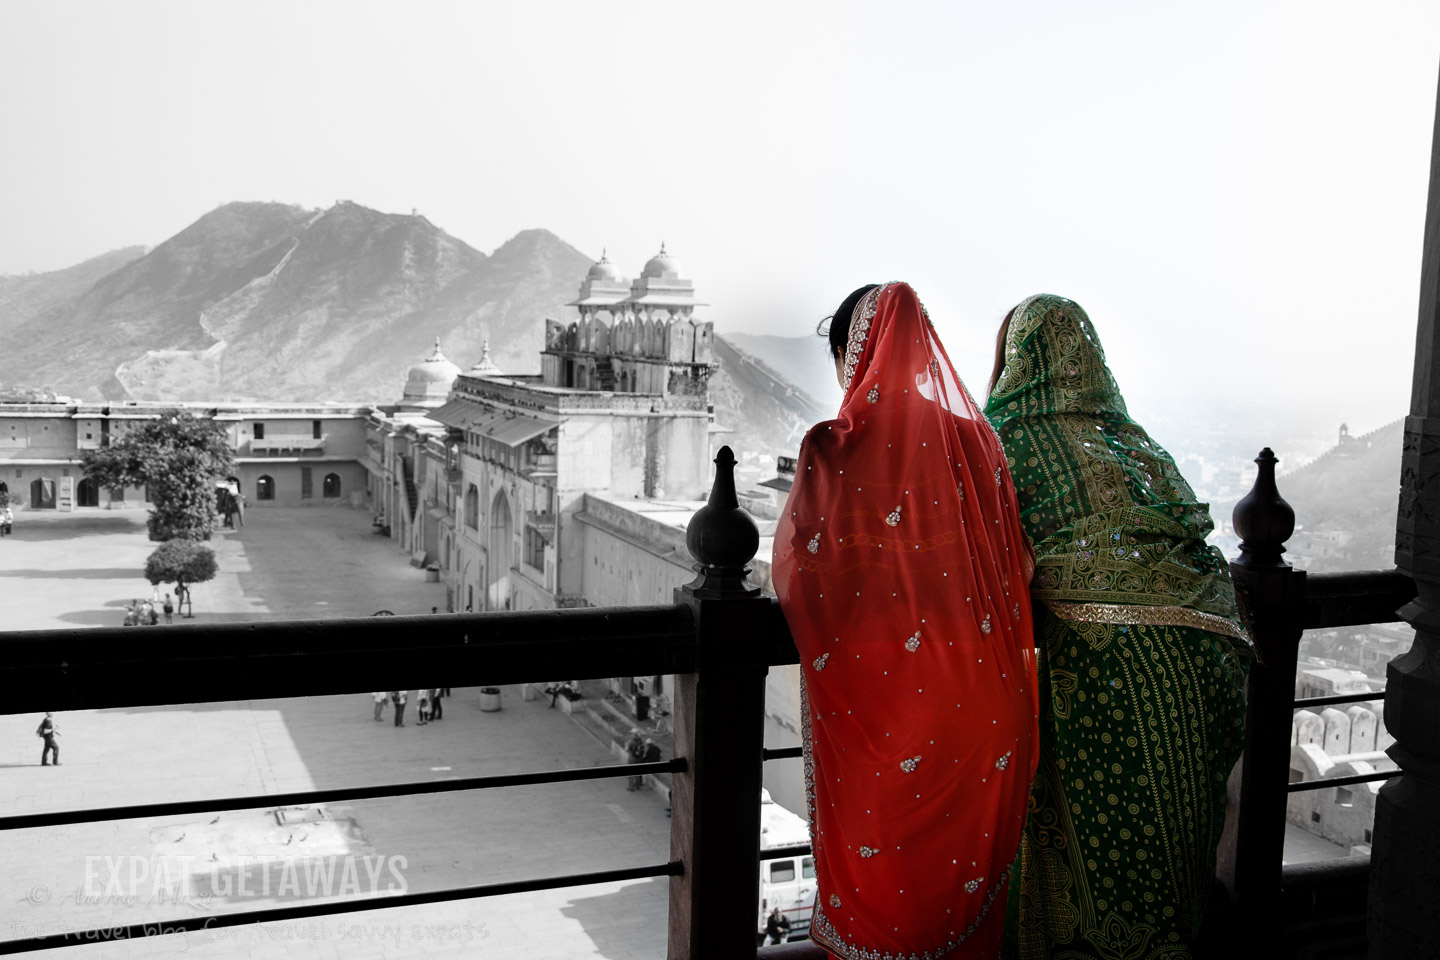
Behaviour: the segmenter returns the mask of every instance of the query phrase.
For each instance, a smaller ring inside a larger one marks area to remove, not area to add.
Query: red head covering
[[[843,958],[895,955],[993,956],[998,948],[1006,874],[1017,850],[1036,757],[1036,683],[1028,589],[1031,559],[999,440],[956,375],[916,294],[907,284],[893,282],[870,291],[855,308],[845,360],[846,392],[838,418],[813,427],[801,448],[795,483],[774,540],[773,582],[801,655],[807,790],[819,888],[811,936]]]

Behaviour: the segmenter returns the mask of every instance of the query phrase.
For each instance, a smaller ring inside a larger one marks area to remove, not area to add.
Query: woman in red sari
[[[776,535],[772,580],[801,655],[805,769],[818,890],[810,936],[841,958],[995,957],[1003,931],[1005,881],[1019,844],[1036,756],[1036,680],[1028,589],[1032,563],[999,440],[956,375],[915,292],[903,282],[857,289],[832,320],[831,342],[845,394],[838,418],[814,426],[802,445],[795,482]]]

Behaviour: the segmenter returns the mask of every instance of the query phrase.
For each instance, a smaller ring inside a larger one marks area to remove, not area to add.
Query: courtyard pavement
[[[278,792],[473,776],[611,763],[609,752],[545,699],[524,701],[516,687],[505,687],[501,712],[481,713],[476,689],[456,688],[441,722],[417,726],[413,696],[402,728],[375,720],[368,694],[69,712],[56,716],[64,765],[39,767],[38,715],[0,715],[0,816],[50,810],[255,795],[256,809],[213,815],[118,821],[0,833],[0,940],[280,905],[357,889],[341,884],[298,895],[282,886],[280,867],[334,864],[357,863],[362,896],[379,887],[374,910],[286,924],[268,924],[40,952],[43,957],[360,958],[471,956],[502,958],[584,957],[643,960],[665,955],[666,880],[635,881],[409,908],[385,908],[383,886],[364,868],[382,863],[410,892],[658,863],[668,860],[669,824],[663,800],[651,792],[627,793],[623,779],[330,804],[325,823],[280,828],[262,796]],[[251,510],[245,528],[215,538],[221,574],[194,590],[196,622],[425,612],[444,603],[443,585],[426,583],[395,544],[370,533],[368,513],[334,508]],[[19,514],[14,539],[0,540],[1,630],[119,624],[123,605],[151,589],[137,574],[149,550],[142,511],[90,511],[74,514]],[[274,859],[241,891],[236,883],[245,857]],[[183,876],[193,899],[175,903],[176,881]],[[200,699],[204,690],[177,691],[176,700]]]

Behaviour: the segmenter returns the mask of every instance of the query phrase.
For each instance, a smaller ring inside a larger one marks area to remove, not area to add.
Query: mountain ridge
[[[127,248],[48,275],[0,317],[13,349],[0,351],[0,382],[41,388],[86,399],[395,402],[410,366],[430,353],[436,338],[462,371],[478,360],[488,340],[493,361],[508,374],[538,372],[546,317],[573,319],[569,303],[594,260],[545,228],[523,229],[487,254],[448,234],[419,214],[384,213],[349,200],[321,210],[274,202],[235,202],[216,207],[151,249]],[[820,409],[783,371],[726,342],[716,350],[721,366],[713,382],[717,419],[746,450],[789,453]],[[21,287],[20,278],[0,277],[0,292]]]

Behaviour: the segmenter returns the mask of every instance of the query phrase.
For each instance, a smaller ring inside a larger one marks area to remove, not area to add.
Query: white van
[[[816,874],[813,856],[796,856],[767,859],[766,850],[810,843],[808,825],[804,819],[775,803],[767,791],[761,790],[761,853],[758,922],[759,942],[764,944],[766,923],[771,910],[778,906],[790,925],[788,940],[806,939],[816,896]]]

